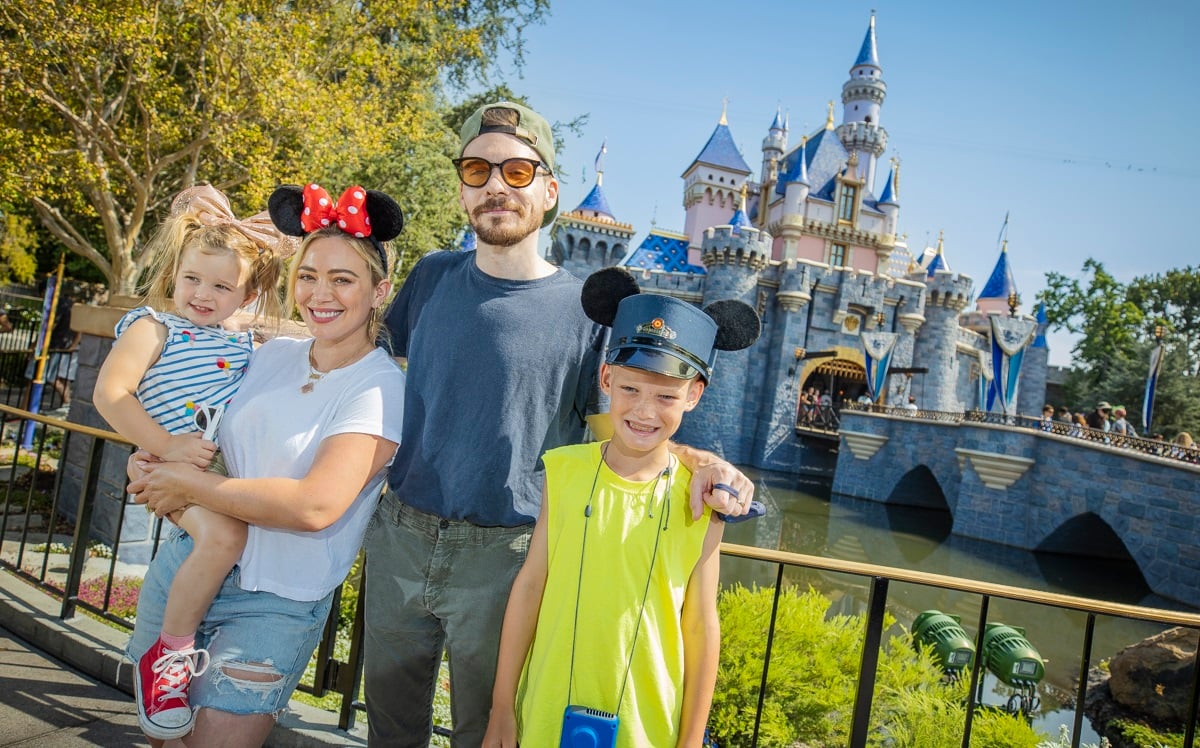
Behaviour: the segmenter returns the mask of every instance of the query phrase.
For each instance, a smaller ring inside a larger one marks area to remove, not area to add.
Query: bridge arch
[[[940,510],[950,512],[951,508],[939,481],[931,469],[922,463],[902,475],[886,499],[886,503]]]
[[[1107,522],[1095,512],[1088,511],[1070,518],[1065,521],[1047,535],[1034,549],[1035,551],[1077,556],[1100,557],[1123,560],[1134,560],[1125,543]]]

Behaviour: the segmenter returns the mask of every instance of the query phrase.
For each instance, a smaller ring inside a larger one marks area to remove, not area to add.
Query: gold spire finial
[[[939,233],[937,245],[937,253],[940,255],[943,251],[943,239],[944,231],[939,229]]]
[[[1003,239],[1002,246],[1001,250],[1002,254],[1007,252],[1007,239]]]
[[[835,126],[834,123],[834,101],[829,99],[827,119],[825,126],[825,130],[833,130]]]
[[[807,139],[808,141],[808,136],[803,134],[801,139],[802,141],[802,148],[806,147]]]
[[[720,125],[727,125],[727,108],[729,101],[729,97],[724,97],[722,101],[722,113],[719,122]]]
[[[741,189],[741,209],[744,213],[746,208],[746,203],[748,188],[746,183],[744,182]]]

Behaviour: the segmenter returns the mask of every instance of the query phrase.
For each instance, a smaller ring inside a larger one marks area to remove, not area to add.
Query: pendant
[[[301,394],[307,394],[312,392],[314,388],[314,383],[312,381],[305,383],[300,389]]]

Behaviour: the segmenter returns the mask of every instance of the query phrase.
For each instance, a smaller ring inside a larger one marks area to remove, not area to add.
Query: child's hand
[[[206,469],[212,460],[216,447],[214,442],[203,439],[201,432],[188,432],[190,433],[171,435],[167,443],[167,447],[159,456],[163,461],[188,463],[202,470]]]
[[[489,720],[488,727],[482,742],[482,748],[518,748],[515,713],[511,710],[493,709]]]

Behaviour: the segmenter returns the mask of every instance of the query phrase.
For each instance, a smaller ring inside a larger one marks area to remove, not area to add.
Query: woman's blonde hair
[[[1192,447],[1194,443],[1193,439],[1188,432],[1180,432],[1175,439],[1175,444],[1185,447]]]
[[[149,242],[146,250],[153,255],[146,281],[139,289],[146,304],[160,311],[177,311],[171,308],[176,279],[184,252],[193,249],[207,255],[231,253],[244,263],[249,270],[246,286],[248,292],[257,292],[258,296],[254,311],[256,317],[281,317],[284,308],[279,293],[279,281],[282,274],[283,259],[272,247],[261,248],[244,233],[232,225],[206,225],[194,212],[186,211],[167,218]]]
[[[288,273],[285,305],[288,310],[295,310],[295,290],[298,271],[311,244],[318,239],[329,237],[344,240],[364,260],[370,271],[371,287],[375,288],[382,281],[390,279],[384,266],[392,267],[396,264],[392,251],[387,242],[379,242],[366,238],[356,237],[346,233],[336,226],[331,226],[305,235],[296,254],[292,259]],[[369,340],[378,341],[383,328],[383,315],[386,303],[372,309],[368,323],[367,332]]]

